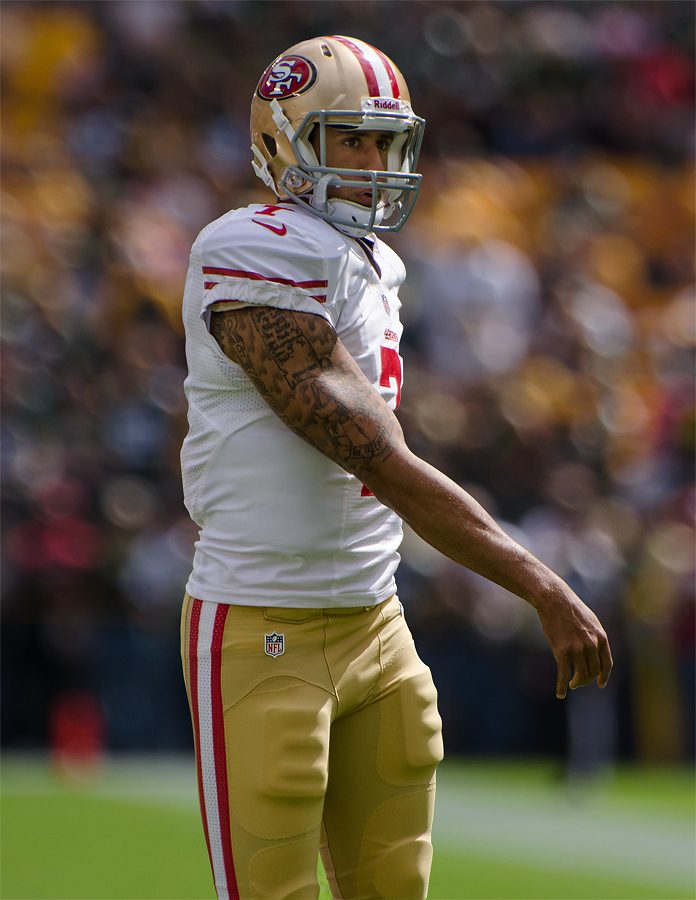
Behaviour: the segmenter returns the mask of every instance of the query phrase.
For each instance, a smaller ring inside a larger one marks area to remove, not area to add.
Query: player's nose
[[[376,142],[370,142],[365,144],[361,168],[372,170],[381,170],[385,168],[386,162],[386,156]]]

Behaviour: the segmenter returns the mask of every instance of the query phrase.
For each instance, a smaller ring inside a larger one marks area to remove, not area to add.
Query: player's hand
[[[597,617],[567,586],[563,585],[565,590],[551,601],[537,608],[541,624],[557,664],[556,697],[564,700],[568,685],[571,690],[590,684],[596,680],[600,689],[605,687],[611,673],[613,662],[607,635]]]

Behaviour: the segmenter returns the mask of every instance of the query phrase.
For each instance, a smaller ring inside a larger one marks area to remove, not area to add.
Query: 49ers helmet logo
[[[296,55],[285,55],[272,63],[264,73],[259,83],[257,90],[258,95],[266,100],[283,100],[303,93],[313,85],[317,76],[317,72],[313,63],[307,58]]]

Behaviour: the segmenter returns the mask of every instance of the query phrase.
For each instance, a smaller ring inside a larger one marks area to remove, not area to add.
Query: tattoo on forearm
[[[225,354],[243,368],[267,403],[289,427],[314,447],[357,475],[374,459],[388,457],[393,451],[393,439],[400,428],[378,393],[365,390],[358,373],[337,370],[332,356],[338,340],[334,331],[319,317],[266,307],[250,307],[239,311],[212,314],[211,333]]]

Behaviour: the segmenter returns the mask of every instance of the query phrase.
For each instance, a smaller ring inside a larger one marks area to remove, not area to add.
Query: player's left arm
[[[450,558],[512,591],[535,607],[558,666],[556,693],[563,698],[568,681],[572,689],[596,680],[603,688],[613,666],[607,636],[596,616],[559,577],[505,533],[472,496],[408,449],[398,420],[376,390],[370,384],[329,323],[322,316],[268,307],[248,307],[235,312],[213,312],[210,331],[224,353],[245,371],[269,406],[296,434],[363,482],[381,502],[399,514],[423,539]]]

